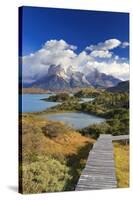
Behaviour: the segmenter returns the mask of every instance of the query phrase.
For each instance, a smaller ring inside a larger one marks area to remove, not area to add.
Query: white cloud
[[[90,55],[90,56],[94,57],[105,58],[111,58],[112,57],[112,53],[107,50],[97,50],[99,51],[95,50],[91,52]]]
[[[78,48],[77,47],[73,45],[70,45],[63,40],[58,40],[60,41],[54,40],[49,40],[51,41],[47,41],[44,45],[43,48],[47,50],[53,50],[51,51],[61,50],[65,50],[70,49],[74,50]]]
[[[73,50],[77,48],[76,47],[72,45],[67,44],[64,40],[58,40],[60,41],[54,40],[49,40],[51,41],[47,41],[42,48],[36,52],[29,55],[23,57],[23,76],[28,77],[32,77],[30,78],[34,79],[34,76],[39,76],[43,75],[48,72],[47,71],[50,65],[54,64],[55,65],[62,65],[62,67],[66,69],[67,67],[67,66],[71,65],[72,60],[76,55]]]
[[[126,42],[126,41],[122,43],[121,47],[124,48],[128,47],[129,46],[129,42]]]
[[[89,62],[93,62],[94,60],[94,58],[86,53],[87,52],[83,51],[80,53],[75,57],[71,60],[72,64],[73,67],[77,70],[81,71],[84,66]]]
[[[117,55],[115,55],[114,58],[115,60],[119,60],[119,56]]]
[[[106,50],[104,51],[109,50],[111,50],[119,46],[120,46],[121,43],[122,42],[117,39],[110,39],[108,40],[107,40],[103,42],[101,42],[96,45],[91,45],[87,47],[86,46],[86,50],[91,50],[89,51],[98,50]]]
[[[94,66],[93,67],[97,69],[101,72],[111,75],[118,78],[122,80],[125,80],[129,79],[129,64],[125,62],[121,63],[119,61],[115,61],[115,60],[111,62],[98,62],[96,61],[90,64]]]
[[[62,40],[56,41],[58,40],[51,40],[46,42],[41,49],[29,55],[23,57],[22,60],[22,66],[23,78],[28,81],[33,81],[38,77],[44,76],[47,72],[50,65],[60,65],[66,70],[69,68],[73,68],[73,70],[80,71],[84,73],[85,75],[89,72],[95,68],[96,68],[101,72],[112,75],[123,80],[124,80],[128,79],[129,71],[129,65],[127,62],[127,60],[123,59],[109,51],[110,50],[119,46],[121,43],[119,40],[115,39],[109,39],[111,40],[107,40],[103,43],[98,43],[98,45],[92,45],[87,48],[91,49],[91,51],[89,55],[86,51],[83,51],[78,54],[75,51],[77,47],[73,45],[71,45]],[[98,61],[98,58],[100,58],[100,61]]]

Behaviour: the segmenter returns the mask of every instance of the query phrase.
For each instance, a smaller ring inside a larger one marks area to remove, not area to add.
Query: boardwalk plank
[[[75,190],[81,191],[83,190],[102,189],[116,188],[117,186],[117,182],[116,178],[114,161],[113,150],[113,146],[112,141],[114,141],[125,140],[125,141],[129,140],[129,135],[124,135],[116,136],[101,134],[96,143],[93,145],[93,149],[90,151],[88,159],[85,167],[80,177],[77,185]]]
[[[112,136],[112,141],[123,140],[129,140],[129,135],[122,135],[118,136]]]
[[[110,135],[100,135],[100,137],[97,141],[93,146],[93,148],[90,153],[85,167],[81,175],[77,185],[76,190],[85,190],[109,188],[115,188],[117,187],[117,183],[116,179],[114,161],[113,153],[112,136]]]

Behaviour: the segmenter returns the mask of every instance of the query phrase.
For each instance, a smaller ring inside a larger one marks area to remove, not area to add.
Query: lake
[[[70,126],[71,126],[76,129],[80,129],[96,123],[100,123],[105,121],[105,119],[103,118],[88,114],[84,113],[76,112],[67,112],[65,113],[59,113],[45,114],[40,117],[42,117],[49,120],[56,121],[61,121],[65,123]]]
[[[22,112],[39,112],[47,109],[54,106],[58,105],[60,103],[54,102],[48,102],[44,100],[40,100],[40,99],[47,98],[51,95],[54,95],[52,94],[22,94],[21,99],[22,97]]]
[[[81,102],[80,100],[81,103],[90,102],[94,100],[96,98],[81,98]]]
[[[19,96],[22,98],[22,112],[38,112],[43,111],[54,106],[58,105],[60,103],[58,102],[49,102],[44,100],[40,100],[40,99],[47,98],[50,96],[55,95],[53,94],[23,94]],[[81,103],[94,100],[93,98],[81,98]]]
[[[66,112],[64,113],[60,113],[44,114],[40,116],[42,117],[50,120],[57,121],[61,121],[74,128],[77,129],[86,127],[95,123],[100,123],[106,120],[103,118],[88,114],[79,112]],[[47,109],[57,105],[60,104],[57,102],[49,102],[44,100],[40,100],[40,99],[47,98],[51,95],[54,95],[52,94],[22,94],[21,99],[22,97],[22,112],[39,112]],[[83,98],[85,99],[81,99],[82,104],[84,102],[91,101],[94,99],[87,98]]]

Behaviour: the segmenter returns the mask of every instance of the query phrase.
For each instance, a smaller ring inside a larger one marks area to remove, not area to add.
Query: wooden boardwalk
[[[93,145],[93,149],[90,151],[88,159],[85,167],[80,177],[77,185],[75,190],[79,191],[84,190],[104,189],[118,188],[117,187],[117,183],[115,171],[115,167],[113,151],[113,147],[112,140],[115,141],[120,140],[129,139],[129,136],[124,135],[120,136],[116,136],[101,134],[96,143]]]
[[[118,136],[112,136],[112,141],[116,141],[125,140],[129,140],[129,135],[120,135]]]

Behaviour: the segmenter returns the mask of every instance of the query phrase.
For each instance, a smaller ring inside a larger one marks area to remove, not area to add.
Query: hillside
[[[43,113],[53,112],[74,111],[83,112],[94,115],[106,118],[106,122],[104,122],[100,124],[96,124],[86,127],[79,131],[83,134],[88,136],[88,133],[91,137],[95,138],[99,137],[100,134],[110,134],[114,135],[129,134],[129,94],[127,93],[111,93],[102,91],[101,94],[97,95],[93,101],[80,103],[77,101],[66,101],[54,107],[48,109]],[[95,93],[93,94],[92,91],[84,90],[76,94],[81,97],[85,95],[87,96],[90,95],[94,95]]]
[[[23,128],[22,137],[22,155],[20,151],[20,157],[22,157],[23,163],[20,167],[20,176],[23,172],[23,177],[19,177],[22,184],[21,193],[35,193],[61,191],[74,190],[76,184],[83,168],[84,168],[88,154],[94,142],[94,140],[88,137],[84,137],[79,133],[68,127],[60,122],[54,122],[43,120],[32,114],[26,114],[22,116],[22,124]]]
[[[109,92],[129,92],[129,81],[125,81],[118,83],[115,87],[111,87],[106,90]]]
[[[27,94],[42,94],[47,93],[50,91],[38,88],[22,88],[22,91],[20,88],[20,93]]]

